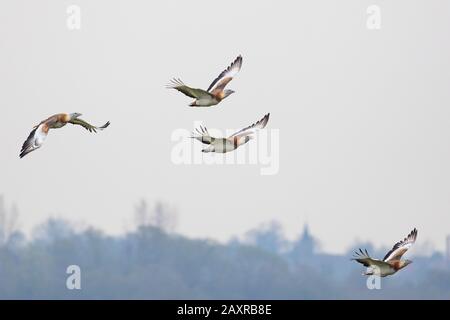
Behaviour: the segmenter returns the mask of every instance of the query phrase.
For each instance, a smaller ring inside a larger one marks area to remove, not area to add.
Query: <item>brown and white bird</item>
[[[79,113],[72,113],[70,114],[62,113],[60,114],[56,114],[41,122],[36,126],[33,129],[24,143],[21,150],[20,154],[20,158],[22,158],[31,152],[41,147],[43,144],[47,136],[50,129],[55,129],[64,127],[66,124],[70,123],[74,125],[79,125],[85,128],[90,132],[95,132],[98,130],[102,130],[108,127],[110,123],[109,121],[104,125],[100,127],[96,127],[91,125],[78,117],[82,115]]]
[[[231,90],[225,89],[227,85],[239,71],[242,65],[242,57],[239,55],[232,64],[219,75],[210,85],[207,90],[192,88],[186,85],[179,79],[173,79],[167,87],[173,89],[175,89],[190,97],[196,99],[188,106],[197,107],[210,107],[219,104],[224,99],[231,95],[235,91]]]
[[[200,126],[200,129],[196,129],[196,130],[191,137],[205,144],[209,145],[208,147],[202,150],[202,152],[207,152],[224,153],[232,151],[236,149],[240,146],[245,144],[251,140],[258,129],[263,129],[267,124],[271,113],[267,113],[262,119],[255,123],[245,128],[240,130],[232,135],[226,138],[216,138],[211,136],[208,131],[205,127]]]
[[[385,256],[382,260],[375,259],[371,258],[366,250],[360,250],[355,252],[354,260],[362,264],[370,269],[363,275],[377,275],[383,277],[391,275],[404,268],[413,262],[410,260],[401,260],[402,257],[406,252],[415,242],[417,237],[418,231],[414,228],[410,233],[404,240],[397,242],[389,252]]]

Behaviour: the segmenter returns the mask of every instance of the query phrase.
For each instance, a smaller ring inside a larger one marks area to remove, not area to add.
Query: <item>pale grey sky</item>
[[[178,231],[186,235],[224,240],[272,219],[280,221],[290,237],[296,235],[307,221],[327,252],[342,252],[357,238],[389,247],[416,226],[419,230],[419,243],[430,241],[439,249],[443,249],[445,236],[450,233],[450,55],[450,3],[444,0],[422,1],[332,1],[210,1],[157,1],[17,0],[0,2],[0,71],[1,141],[0,193],[19,206],[22,226],[29,229],[49,216],[57,216],[93,225],[112,233],[119,233],[132,221],[133,207],[141,198],[166,201],[178,210],[179,218]],[[220,129],[239,128],[259,119],[267,112],[272,112],[268,128],[280,130],[280,172],[273,176],[261,176],[258,166],[173,165],[171,133],[180,128],[191,130],[195,120]],[[189,98],[164,87],[173,76],[197,87],[206,87],[239,53],[244,59],[242,70],[229,86],[237,92],[215,108],[205,109],[188,109]],[[18,157],[20,147],[34,124],[58,112],[81,112],[86,120],[98,125],[111,120],[111,127],[95,136],[73,126],[51,132],[44,146],[20,161]],[[70,31],[66,26],[66,8],[72,4],[81,6],[81,31]],[[374,4],[381,8],[381,30],[366,29],[367,7]]]

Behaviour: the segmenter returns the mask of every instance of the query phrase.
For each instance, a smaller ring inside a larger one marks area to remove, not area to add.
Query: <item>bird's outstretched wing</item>
[[[192,134],[191,138],[195,139],[205,144],[209,144],[213,143],[216,139],[210,135],[206,127],[204,127],[200,125],[200,127],[195,129],[195,130]]]
[[[20,154],[20,158],[22,158],[28,154],[29,153],[41,147],[43,144],[48,134],[49,128],[47,124],[45,123],[41,123],[33,129],[26,140],[23,144]]]
[[[388,261],[399,260],[414,243],[416,240],[418,232],[416,228],[414,228],[407,237],[403,240],[396,243],[391,250],[387,253],[383,259],[383,261],[388,262]]]
[[[386,262],[376,259],[371,258],[369,254],[366,249],[364,250],[360,249],[354,253],[354,257],[350,260],[352,260],[356,261],[362,264],[366,267],[377,267],[381,268],[382,266],[386,265]]]
[[[167,88],[171,89],[175,89],[189,97],[196,99],[199,99],[203,97],[211,97],[211,94],[201,89],[198,89],[189,87],[183,83],[180,79],[173,79],[167,87]]]
[[[215,90],[222,91],[225,87],[233,78],[240,70],[242,66],[242,57],[240,54],[229,67],[222,72],[221,73],[210,85],[206,91],[211,92]]]
[[[238,131],[230,136],[229,138],[236,137],[240,138],[245,136],[250,135],[256,132],[256,130],[265,128],[268,122],[271,113],[267,113],[262,119],[251,125]]]
[[[110,123],[109,121],[105,124],[103,126],[99,127],[94,126],[79,118],[78,118],[71,120],[68,122],[74,125],[79,125],[83,127],[90,132],[92,132],[96,133],[98,129],[99,130],[102,130],[106,128],[110,125]]]

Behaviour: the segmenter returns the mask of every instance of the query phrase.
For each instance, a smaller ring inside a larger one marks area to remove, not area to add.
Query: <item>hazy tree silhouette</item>
[[[149,208],[149,206],[145,200],[141,200],[139,204],[135,207],[135,224],[137,228],[142,227],[152,226],[163,230],[167,232],[173,232],[176,226],[176,213],[167,205],[159,201],[155,204],[153,208]]]

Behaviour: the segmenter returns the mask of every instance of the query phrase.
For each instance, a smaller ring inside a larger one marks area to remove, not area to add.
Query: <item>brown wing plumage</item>
[[[239,55],[228,68],[223,71],[210,85],[207,90],[209,92],[214,88],[214,90],[215,91],[222,91],[228,83],[232,80],[234,76],[238,73],[242,66],[242,57],[243,56]],[[215,88],[214,87],[217,83],[217,85]]]
[[[239,137],[251,134],[255,132],[255,129],[263,129],[267,125],[270,115],[270,113],[267,113],[262,119],[251,125],[238,131],[230,136],[229,138],[239,136]]]
[[[62,113],[58,114],[53,115],[46,119],[40,122],[38,126],[45,123],[48,128],[52,128],[55,124],[60,123],[67,123],[69,119],[69,118],[68,114]]]
[[[416,240],[418,232],[416,228],[414,228],[407,237],[403,240],[396,243],[391,250],[387,253],[383,259],[383,261],[387,261],[385,262],[396,260],[400,260],[403,255],[412,245]]]

